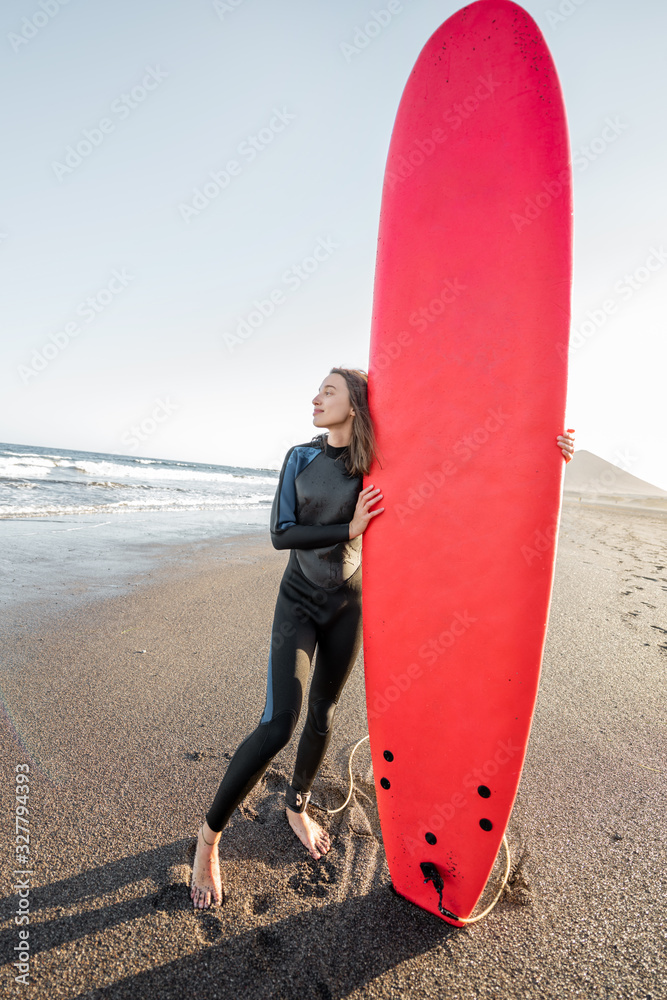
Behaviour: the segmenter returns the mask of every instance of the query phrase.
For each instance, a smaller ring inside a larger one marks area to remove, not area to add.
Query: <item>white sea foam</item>
[[[172,466],[152,467],[143,466],[137,467],[101,461],[78,461],[76,466],[69,466],[88,475],[117,479],[122,478],[148,480],[209,482],[226,483],[237,483],[242,480],[276,485],[276,478],[260,475],[202,470],[191,467],[177,468]],[[58,463],[58,468],[65,468],[64,463]]]
[[[0,478],[35,478],[46,477],[55,466],[55,462],[50,459],[46,459],[40,456],[13,456],[0,459]]]
[[[41,456],[20,455],[0,457],[0,478],[33,479],[47,477],[56,469],[63,471],[71,471],[108,480],[123,479],[177,481],[195,481],[218,483],[237,483],[241,480],[276,486],[276,478],[250,472],[237,473],[200,469],[180,463],[180,469],[170,465],[162,465],[152,459],[150,468],[147,463],[140,466],[104,461],[66,458],[62,457],[58,459]]]
[[[245,510],[266,508],[270,502],[266,497],[230,498],[227,503],[217,498],[190,497],[179,501],[166,497],[162,499],[153,499],[144,503],[138,500],[113,502],[103,504],[57,505],[47,503],[43,505],[33,504],[2,506],[2,518],[15,517],[42,517],[48,515],[126,512],[176,511],[183,510]]]

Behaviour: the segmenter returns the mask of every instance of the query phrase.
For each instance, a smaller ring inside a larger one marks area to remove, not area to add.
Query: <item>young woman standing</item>
[[[332,368],[313,400],[313,424],[330,432],[290,449],[283,464],[271,516],[271,537],[275,548],[292,550],[280,586],[272,628],[265,709],[258,726],[237,748],[198,835],[190,894],[196,908],[205,908],[223,901],[217,847],[220,834],[236,807],[263,775],[273,757],[289,742],[297,723],[316,646],[317,656],[309,693],[307,718],[299,743],[292,781],[286,792],[286,813],[291,827],[315,860],[330,848],[329,835],[305,812],[314,779],[329,745],[335,708],[361,647],[361,536],[372,519],[385,509],[371,509],[383,496],[373,485],[362,490],[362,476],[369,471],[376,445],[367,402],[367,374],[353,369]]]

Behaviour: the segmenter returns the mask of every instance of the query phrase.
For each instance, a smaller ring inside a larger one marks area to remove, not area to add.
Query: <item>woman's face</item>
[[[317,395],[313,398],[313,424],[317,427],[331,429],[336,426],[340,426],[350,421],[353,414],[353,408],[350,401],[349,393],[345,379],[340,374],[328,374],[321,385]]]

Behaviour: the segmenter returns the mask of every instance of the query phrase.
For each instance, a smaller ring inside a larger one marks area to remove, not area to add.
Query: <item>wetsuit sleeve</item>
[[[278,486],[273,503],[270,522],[271,541],[276,549],[310,549],[332,545],[349,540],[349,523],[326,525],[298,525],[296,513],[296,495],[295,480],[299,470],[298,457],[293,448],[286,456],[281,472]]]

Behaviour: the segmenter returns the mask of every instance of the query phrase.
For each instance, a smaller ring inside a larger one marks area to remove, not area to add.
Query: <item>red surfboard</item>
[[[382,487],[384,511],[364,536],[364,645],[369,732],[383,838],[393,885],[407,899],[455,924],[471,915],[491,873],[516,795],[535,703],[549,611],[564,461],[554,439],[564,429],[572,258],[571,166],[564,104],[553,61],[537,25],[521,7],[506,0],[478,0],[452,16],[432,36],[420,54],[401,99],[388,153],[380,218],[369,370],[369,399],[381,455],[365,481]]]

